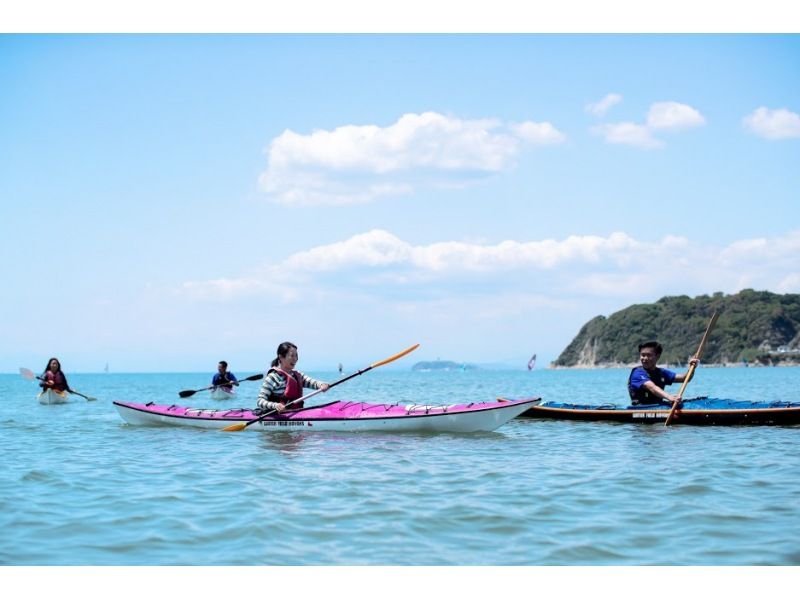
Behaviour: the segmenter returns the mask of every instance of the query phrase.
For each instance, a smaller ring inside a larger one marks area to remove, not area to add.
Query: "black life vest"
[[[663,390],[666,386],[666,380],[661,368],[656,367],[654,370],[646,370],[641,366],[637,366],[630,371],[628,382],[628,390],[633,405],[642,404],[667,404],[661,397],[651,394],[644,385],[640,386],[635,390],[631,388],[631,382],[633,374],[637,369],[643,369],[648,375],[651,381],[658,387]]]

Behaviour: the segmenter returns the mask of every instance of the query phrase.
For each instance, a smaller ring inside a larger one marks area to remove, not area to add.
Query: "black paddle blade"
[[[255,381],[263,379],[263,374],[258,374],[247,377],[243,380],[247,381]]]
[[[198,391],[192,390],[185,390],[179,392],[179,397],[182,398],[186,398],[191,396],[197,392]]]

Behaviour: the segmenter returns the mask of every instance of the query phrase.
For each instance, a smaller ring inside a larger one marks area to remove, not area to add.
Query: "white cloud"
[[[563,142],[566,137],[549,122],[527,122],[505,125],[497,119],[466,120],[431,112],[419,114],[406,114],[388,128],[371,125],[345,125],[330,131],[318,129],[305,136],[288,130],[274,139],[267,150],[267,168],[260,177],[260,188],[275,202],[296,205],[362,203],[384,196],[409,193],[419,186],[439,185],[444,181],[448,184],[466,184],[477,177],[489,176],[513,167],[516,158],[526,144],[550,144]]]
[[[658,102],[651,105],[647,117],[647,126],[651,129],[682,129],[694,127],[702,125],[706,122],[703,116],[695,109],[690,106],[676,102]]]
[[[317,247],[293,255],[286,260],[285,264],[290,269],[297,269],[311,272],[318,271],[327,271],[355,267],[380,267],[408,261],[411,255],[412,249],[410,245],[384,230],[376,229],[365,233],[356,235],[344,241]]]
[[[551,269],[569,262],[595,263],[616,256],[626,260],[628,252],[640,250],[640,244],[624,233],[613,233],[609,237],[589,236],[570,236],[562,241],[550,240],[521,242],[509,240],[493,245],[448,241],[419,246],[413,246],[384,230],[376,229],[340,242],[314,248],[291,256],[286,262],[286,267],[308,271],[327,271],[361,267],[375,268],[398,265],[425,272],[490,272],[528,268],[539,269]],[[673,245],[675,237],[670,237],[668,243]]]
[[[604,115],[610,108],[622,101],[622,95],[614,93],[610,93],[598,102],[594,103],[590,103],[585,106],[585,111],[599,117]]]
[[[663,142],[654,137],[648,127],[631,122],[621,122],[619,123],[599,125],[592,127],[591,131],[595,134],[603,136],[607,143],[631,145],[631,146],[649,149],[658,148],[663,146]]]
[[[527,121],[522,123],[509,126],[511,131],[519,138],[525,141],[537,144],[550,144],[561,143],[566,140],[566,136],[555,128],[551,123],[547,122],[536,123],[536,122]]]
[[[800,277],[796,257],[800,251],[800,230],[776,238],[739,240],[726,246],[707,246],[682,237],[668,236],[660,240],[639,240],[619,231],[606,236],[571,236],[563,239],[507,240],[492,244],[450,240],[416,246],[385,230],[375,229],[341,241],[304,250],[241,278],[184,283],[180,290],[198,300],[232,300],[251,296],[266,297],[285,303],[325,296],[335,306],[336,296],[355,295],[382,297],[389,303],[435,298],[445,300],[451,295],[502,296],[508,293],[536,294],[555,300],[572,300],[613,296],[634,300],[679,293],[735,292],[747,287],[785,292],[795,289]],[[653,264],[657,264],[658,275],[653,275]]]
[[[796,272],[788,275],[778,283],[777,290],[782,293],[800,293],[800,272]]]
[[[773,264],[783,259],[788,259],[790,264],[796,269],[800,269],[796,256],[800,255],[800,231],[794,231],[782,237],[774,238],[756,238],[737,241],[722,250],[720,254],[720,260],[727,265],[734,265],[746,260],[760,261]]]
[[[630,122],[609,123],[595,126],[590,129],[592,133],[604,137],[607,143],[628,145],[646,149],[651,149],[663,147],[663,141],[654,136],[654,132],[675,131],[700,126],[706,122],[704,117],[693,107],[673,101],[653,103],[649,108],[645,124]]]
[[[800,115],[785,109],[772,110],[762,106],[743,119],[744,126],[755,134],[766,139],[773,140],[796,138],[800,138]]]

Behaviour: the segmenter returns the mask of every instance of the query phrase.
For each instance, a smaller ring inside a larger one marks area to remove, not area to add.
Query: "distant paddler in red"
[[[298,357],[297,346],[290,342],[285,342],[278,345],[276,358],[272,362],[270,368],[265,376],[258,398],[258,408],[265,412],[274,410],[280,413],[286,409],[286,404],[303,396],[303,388],[319,389],[324,392],[328,390],[330,384],[313,379],[299,371],[295,370]],[[302,408],[303,401],[294,402],[292,407],[296,409]]]
[[[42,375],[37,377],[30,369],[20,367],[20,374],[25,378],[32,381],[36,379],[40,381],[41,392],[38,396],[39,402],[43,404],[57,404],[67,402],[67,393],[74,394],[82,397],[88,401],[95,401],[96,398],[85,395],[70,388],[65,375],[62,370],[60,362],[57,358],[53,357],[49,361]]]
[[[71,392],[67,379],[61,368],[60,361],[53,356],[49,361],[41,377],[39,386],[46,390],[51,389],[60,393]]]
[[[54,404],[67,402],[67,392],[73,392],[70,388],[66,377],[61,368],[60,361],[53,356],[48,362],[43,374],[39,377],[40,381],[39,386],[43,389],[38,398],[41,404]]]

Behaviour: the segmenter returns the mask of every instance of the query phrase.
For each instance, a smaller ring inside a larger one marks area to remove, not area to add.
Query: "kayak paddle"
[[[669,425],[681,401],[684,392],[696,369],[697,362],[692,362],[686,376],[677,395],[677,401],[674,402],[665,421],[665,426]],[[703,351],[708,337],[718,318],[718,313],[715,311],[712,316],[693,359],[699,360]]]
[[[191,396],[198,392],[209,390],[216,388],[219,386],[230,386],[234,383],[229,382],[224,384],[218,385],[214,385],[202,389],[194,390],[183,390],[178,393],[181,398],[186,398]],[[240,382],[247,381],[254,381],[259,380],[263,378],[263,374],[256,374],[238,381]]]
[[[19,370],[21,375],[25,378],[32,381],[32,380],[37,379],[44,382],[44,378],[37,376],[29,369],[20,367]],[[68,388],[67,387],[66,391],[72,394],[77,395],[82,397],[88,401],[95,401],[98,399],[83,394]]]
[[[419,347],[418,343],[391,357],[375,363],[364,369],[356,372],[329,385],[328,389],[369,371],[370,370],[392,362],[406,355]],[[257,418],[244,423],[238,423],[222,428],[222,431],[229,432],[238,432],[255,423],[262,421],[267,417],[277,412],[277,410],[272,410]],[[286,407],[299,401],[308,399],[322,391],[322,389],[318,389],[306,396],[295,399],[286,404]]]

